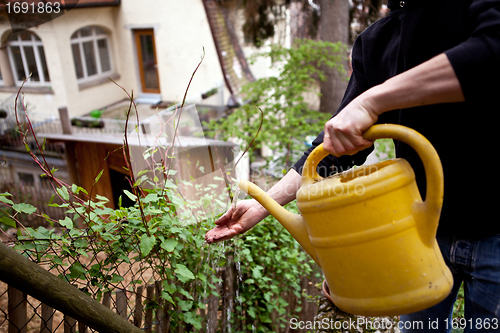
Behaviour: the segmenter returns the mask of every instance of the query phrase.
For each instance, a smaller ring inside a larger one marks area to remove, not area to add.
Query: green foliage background
[[[59,273],[60,278],[75,285],[99,301],[105,292],[117,290],[124,282],[128,291],[133,293],[137,286],[162,281],[161,301],[145,301],[146,308],[165,307],[172,330],[183,326],[188,332],[204,331],[207,319],[199,313],[207,311],[208,299],[213,296],[217,301],[229,296],[223,293],[219,295],[222,280],[219,272],[230,267],[237,267],[237,294],[233,296],[235,301],[224,325],[231,325],[233,332],[275,332],[276,325],[285,326],[291,317],[300,313],[300,305],[291,309],[287,308],[286,295],[293,294],[300,301],[302,294],[300,283],[301,278],[310,276],[319,270],[296,242],[277,221],[270,216],[249,232],[241,237],[215,245],[206,244],[204,238],[205,232],[214,226],[214,217],[187,215],[176,211],[180,207],[198,207],[207,205],[207,195],[198,202],[186,202],[177,192],[177,185],[169,180],[157,183],[143,177],[141,182],[135,181],[134,193],[127,191],[123,193],[136,203],[131,207],[120,207],[113,209],[106,207],[107,198],[97,195],[95,200],[77,200],[78,195],[87,195],[86,190],[76,185],[67,186],[57,182],[55,176],[52,180],[56,186],[54,195],[62,198],[63,204],[47,203],[66,211],[66,218],[56,221],[47,216],[43,216],[54,228],[39,227],[35,229],[21,225],[18,220],[19,214],[37,214],[37,208],[27,203],[16,203],[10,200],[11,195],[5,192],[0,195],[2,223],[19,228],[16,249],[32,260]],[[138,279],[126,284],[119,270],[120,265],[131,266],[139,262],[143,271],[154,269],[155,280],[150,281]],[[82,229],[76,227],[79,220],[85,221],[88,228]],[[139,188],[141,183],[155,185],[151,189]],[[292,204],[290,210],[297,212],[296,206]],[[200,190],[210,192],[212,188],[208,187]]]
[[[255,157],[254,151],[261,148],[265,144],[277,154],[281,156],[278,161],[285,168],[295,161],[294,154],[301,153],[304,149],[304,139],[310,135],[316,135],[321,132],[326,121],[330,118],[332,114],[321,113],[310,108],[306,98],[307,93],[317,94],[317,82],[326,79],[325,74],[319,67],[323,65],[336,68],[340,75],[346,74],[342,63],[347,53],[346,46],[341,43],[332,43],[298,38],[292,48],[285,48],[279,45],[273,45],[269,52],[261,53],[255,57],[269,57],[273,60],[272,68],[276,70],[278,74],[274,77],[262,78],[245,86],[241,93],[246,99],[246,103],[237,109],[226,118],[221,121],[212,121],[207,125],[212,131],[212,135],[218,135],[224,138],[239,138],[248,145],[254,140],[250,151],[251,159]]]

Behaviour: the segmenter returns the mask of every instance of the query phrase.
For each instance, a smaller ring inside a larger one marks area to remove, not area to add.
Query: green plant
[[[375,150],[376,155],[380,160],[391,159],[396,157],[394,143],[392,139],[379,139],[375,141],[374,151]]]
[[[289,296],[292,295],[300,301],[303,295],[300,284],[303,277],[310,277],[321,272],[319,268],[294,239],[271,215],[265,219],[235,243],[235,259],[240,263],[238,272],[241,285],[236,307],[235,322],[239,315],[245,324],[240,327],[241,332],[273,332],[278,327],[285,327],[289,322],[291,317],[298,316],[303,306],[301,302],[291,309],[287,311]],[[289,211],[298,213],[296,203],[292,202],[286,207]],[[304,301],[309,297],[303,297]]]
[[[134,207],[111,209],[107,207],[107,198],[97,195],[95,200],[78,200],[78,195],[89,195],[86,190],[76,185],[68,186],[59,183],[55,194],[63,200],[63,204],[48,203],[66,210],[68,216],[63,220],[55,221],[48,216],[44,216],[55,229],[22,227],[16,214],[36,214],[36,208],[29,204],[16,204],[8,199],[10,194],[5,193],[0,196],[1,202],[15,213],[3,209],[10,226],[21,226],[18,236],[17,250],[38,263],[58,272],[59,276],[100,300],[105,292],[123,288],[124,276],[120,272],[120,266],[141,262],[141,271],[154,271],[150,274],[162,283],[161,303],[147,299],[147,306],[166,308],[172,328],[187,325],[191,331],[202,331],[203,317],[199,315],[200,311],[207,311],[206,300],[212,295],[218,297],[218,289],[221,279],[217,273],[219,269],[237,265],[238,285],[234,306],[235,311],[228,320],[238,332],[272,332],[274,325],[285,325],[289,317],[300,310],[300,306],[287,311],[287,295],[292,294],[297,298],[301,298],[300,279],[313,273],[313,263],[295,241],[273,218],[269,217],[245,236],[217,246],[205,244],[204,237],[205,231],[213,226],[213,218],[200,217],[199,213],[188,218],[176,210],[181,206],[194,208],[206,206],[207,197],[203,196],[198,202],[186,202],[176,191],[177,185],[168,179],[159,182],[143,177],[134,184],[139,196],[124,190],[124,194],[135,202]],[[125,288],[132,293],[138,285],[155,281],[134,280]],[[76,229],[78,219],[84,219],[87,229]],[[147,183],[154,186],[148,189],[138,187]],[[207,200],[218,200],[212,196]],[[292,210],[298,210],[292,203]],[[60,227],[65,232],[59,233]]]
[[[270,51],[258,55],[257,57],[270,57],[273,61],[272,67],[278,71],[277,76],[260,79],[243,87],[242,93],[249,102],[238,108],[226,118],[219,122],[212,121],[207,125],[212,131],[212,135],[217,135],[225,138],[236,137],[243,140],[248,146],[258,132],[249,153],[266,145],[271,148],[279,158],[278,162],[284,169],[297,159],[293,155],[302,152],[305,148],[304,141],[307,135],[317,135],[331,115],[312,110],[307,103],[306,94],[313,93],[317,80],[325,80],[325,75],[319,66],[325,65],[336,68],[341,74],[345,72],[342,62],[346,48],[342,43],[332,43],[306,39],[302,40],[298,39],[292,48],[287,48],[277,45],[272,46]],[[261,121],[261,116],[258,109],[262,110],[263,114],[262,129],[258,131]]]
[[[104,110],[96,109],[97,110],[93,110],[90,112],[90,116],[93,118],[100,119]]]
[[[117,209],[108,208],[109,199],[74,184],[64,184],[50,169],[40,144],[36,141],[42,154],[40,158],[30,153],[54,188],[53,198],[46,204],[65,210],[66,218],[57,220],[39,213],[36,207],[28,203],[13,203],[8,192],[0,195],[1,222],[12,227],[18,227],[16,249],[34,261],[58,274],[61,279],[77,286],[85,292],[100,300],[106,292],[121,289],[133,296],[138,286],[159,282],[160,298],[145,300],[146,308],[162,309],[173,330],[200,331],[209,323],[203,315],[209,311],[208,302],[213,297],[217,303],[222,280],[221,271],[236,267],[239,284],[234,294],[236,314],[219,320],[241,332],[271,332],[273,325],[286,325],[286,317],[300,308],[286,309],[286,294],[301,298],[300,279],[314,272],[310,260],[291,236],[274,219],[269,218],[245,236],[217,245],[208,246],[204,239],[205,232],[212,227],[215,217],[206,209],[210,203],[225,205],[214,190],[214,184],[194,185],[199,195],[197,200],[187,201],[179,191],[179,186],[194,186],[174,179],[176,172],[168,167],[173,158],[169,154],[169,147],[151,147],[143,153],[148,168],[133,174],[127,135],[125,135],[123,153],[130,172],[131,191],[124,190],[123,194],[135,203],[130,207],[122,207],[120,198]],[[20,214],[36,215],[45,219],[52,226],[35,228],[23,226],[19,218]],[[102,170],[95,175],[94,186],[103,174]],[[86,229],[77,228],[78,223],[85,223]],[[131,101],[129,115],[133,104],[133,96],[129,96]],[[123,267],[129,267],[127,273],[123,273]],[[27,128],[32,128],[28,118]],[[217,317],[218,311],[217,305],[214,310]],[[138,271],[131,273],[136,265]],[[54,202],[56,196],[61,203]]]

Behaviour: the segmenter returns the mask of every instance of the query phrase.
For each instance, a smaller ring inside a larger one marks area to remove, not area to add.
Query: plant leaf
[[[136,201],[137,200],[137,196],[127,190],[123,190],[123,191],[127,197],[133,201]]]
[[[178,264],[177,263],[175,272],[178,274],[178,278],[181,282],[185,283],[190,280],[195,279],[195,277],[191,271],[184,265],[180,264]]]
[[[96,199],[100,200],[101,201],[108,202],[109,200],[108,198],[100,195],[96,194]]]
[[[1,202],[12,205],[14,204],[14,202],[7,198],[5,197],[7,196],[11,196],[11,194],[7,193],[3,193],[1,194],[0,195],[0,202]]]
[[[167,293],[166,292],[162,292],[162,298],[166,300],[175,305],[175,303],[171,296]]]
[[[117,274],[113,274],[111,279],[110,282],[113,283],[117,283],[123,281],[124,281],[124,277],[121,276]]]
[[[156,242],[156,237],[153,235],[149,236],[146,234],[141,235],[140,246],[142,256],[146,256],[150,253],[154,246]]]
[[[172,252],[175,248],[178,242],[177,240],[173,238],[170,238],[163,241],[160,246],[166,251],[168,252]]]
[[[159,198],[157,194],[155,193],[151,193],[147,195],[143,200],[144,203],[155,202],[159,200]]]
[[[8,226],[15,228],[16,226],[16,221],[8,217],[4,216],[0,217],[0,223],[2,223]]]
[[[202,317],[198,315],[193,311],[185,313],[184,317],[184,321],[187,323],[192,325],[195,329],[200,330],[202,327],[201,318]]]
[[[64,186],[60,187],[62,188],[57,188],[56,190],[59,195],[65,200],[68,201],[69,199],[69,193],[66,187]]]
[[[252,269],[252,275],[255,279],[259,279],[262,278],[261,267],[256,267]]]
[[[97,176],[94,181],[94,184],[98,182],[102,175],[104,171],[105,170],[101,170],[99,174]]]
[[[34,213],[37,209],[37,208],[29,204],[25,203],[18,203],[20,204],[15,204],[11,207],[18,212],[23,213],[30,214]]]
[[[180,307],[181,311],[186,312],[190,310],[193,304],[193,302],[191,301],[183,301],[181,300],[177,302],[177,305]]]
[[[64,227],[68,229],[72,229],[74,225],[73,226],[73,222],[67,215],[64,220],[59,220],[59,224]]]

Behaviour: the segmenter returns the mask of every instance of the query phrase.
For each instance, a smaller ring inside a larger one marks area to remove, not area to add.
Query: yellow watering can
[[[443,200],[443,173],[439,156],[427,139],[414,130],[398,125],[385,124],[373,126],[364,133],[365,139],[393,138],[409,144],[419,155],[426,171],[427,187],[426,200],[422,201],[415,179],[414,171],[405,159],[394,159],[352,169],[325,179],[319,176],[316,171],[317,164],[328,155],[321,145],[311,152],[304,165],[300,189],[297,193],[297,204],[302,216],[288,212],[257,186],[246,181],[241,181],[239,187],[260,202],[291,234],[321,267],[328,283],[331,297],[336,306],[349,313],[368,316],[399,315],[419,311],[437,304],[450,293],[453,283],[453,278],[443,259],[435,238]]]

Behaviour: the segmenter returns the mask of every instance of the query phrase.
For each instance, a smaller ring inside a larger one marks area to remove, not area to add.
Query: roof
[[[124,145],[124,136],[122,135],[105,134],[97,135],[84,135],[64,134],[44,133],[40,133],[36,136],[52,141],[67,142],[88,142],[104,144],[109,144]],[[218,140],[192,137],[178,136],[175,142],[176,147],[188,148],[206,146],[219,146],[236,147],[234,143]],[[137,136],[133,134],[128,136],[129,145],[134,146],[151,146],[150,143],[156,145],[162,145],[168,147],[170,142],[166,142],[165,138],[160,138],[150,135],[142,135],[139,140]]]
[[[232,0],[203,0],[203,2],[214,41],[226,85],[233,96],[239,96],[241,87],[250,82],[256,81],[250,70],[240,45],[238,39],[235,29],[229,17],[231,12],[238,1]]]
[[[90,7],[111,6],[116,6],[120,5],[121,0],[58,0],[58,2],[64,3],[64,4],[63,8],[77,8]]]

